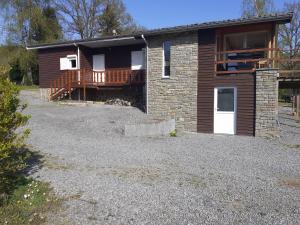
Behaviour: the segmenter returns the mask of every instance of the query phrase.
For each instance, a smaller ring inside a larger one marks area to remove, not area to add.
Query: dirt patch
[[[143,183],[143,184],[150,185],[161,182],[168,182],[174,183],[179,186],[190,186],[196,188],[207,186],[206,185],[202,178],[198,176],[193,174],[177,170],[179,169],[173,170],[164,168],[154,167],[140,167],[121,167],[108,169],[104,169],[103,171],[98,173],[98,175],[107,176],[111,176],[120,178],[127,181]]]
[[[281,181],[281,185],[286,186],[292,188],[300,189],[300,178],[287,178],[289,179],[285,179]]]
[[[51,156],[47,155],[49,156],[45,156],[45,158],[43,162],[43,166],[44,166],[49,169],[54,170],[64,170],[62,171],[70,170],[74,168],[74,166],[69,164],[64,163],[60,163],[59,160],[59,159],[60,158]]]

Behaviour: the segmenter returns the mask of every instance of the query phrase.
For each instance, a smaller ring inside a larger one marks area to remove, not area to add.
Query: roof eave
[[[178,28],[178,27],[173,29],[171,28],[168,30],[160,30],[160,29],[148,32],[149,33],[145,32],[144,35],[146,37],[154,36],[168,34],[185,32],[189,32],[194,31],[206,29],[212,29],[226,27],[243,25],[247,25],[260,23],[275,22],[281,24],[290,23],[292,19],[293,15],[293,13],[289,13],[284,16],[276,18],[260,18],[256,20],[242,21],[237,21],[227,22],[216,24],[209,24],[211,23],[197,25],[189,27],[182,28]]]

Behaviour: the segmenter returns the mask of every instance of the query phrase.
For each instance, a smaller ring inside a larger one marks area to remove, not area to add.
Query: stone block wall
[[[150,38],[147,39],[148,43],[148,114],[149,114],[159,119],[176,119],[176,129],[197,132],[197,85],[198,63],[198,37],[197,32],[189,32],[173,35],[165,35],[160,37]],[[162,78],[163,66],[163,42],[167,40],[171,42],[170,78]]]
[[[278,122],[277,124],[278,118],[278,81],[277,79],[278,75],[278,71],[274,69],[260,69],[256,71],[256,107],[255,130],[255,136],[259,136],[278,135]]]

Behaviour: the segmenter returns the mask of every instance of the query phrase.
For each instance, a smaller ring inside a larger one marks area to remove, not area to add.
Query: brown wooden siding
[[[141,45],[137,45],[121,46],[105,48],[90,48],[80,47],[81,51],[81,68],[87,68],[92,69],[93,65],[93,57],[91,56],[98,54],[105,54],[105,65],[106,69],[121,68],[131,68],[131,51],[137,51],[141,50],[144,46],[142,43]]]
[[[59,77],[62,74],[60,70],[60,59],[61,57],[65,57],[72,54],[77,54],[77,49],[74,45],[69,47],[52,48],[46,49],[41,49],[38,51],[39,71],[39,84],[41,88],[50,88],[50,82],[55,79]]]
[[[237,88],[237,119],[236,126],[238,135],[254,135],[255,113],[255,75],[251,74],[243,74],[232,76],[215,76],[215,67],[216,39],[215,41],[216,34],[215,30],[199,30],[199,50],[198,54],[199,58],[198,69],[198,83],[197,116],[197,128],[198,132],[209,133],[213,133],[214,109],[214,87],[221,87],[232,86]]]
[[[141,45],[119,46],[115,47],[105,48],[88,48],[80,45],[80,69],[92,69],[93,66],[92,57],[93,54],[105,54],[105,65],[107,69],[118,68],[131,68],[131,51],[135,51],[140,50],[145,46],[143,44]],[[61,47],[45,49],[38,50],[39,70],[40,88],[50,88],[50,82],[55,79],[59,77],[62,73],[60,70],[60,58],[72,54],[77,54],[77,47],[73,46],[68,47]]]

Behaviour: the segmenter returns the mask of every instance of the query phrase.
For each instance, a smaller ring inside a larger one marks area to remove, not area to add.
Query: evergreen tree
[[[126,8],[122,0],[105,0],[104,4],[104,8],[102,14],[99,18],[100,30],[100,35],[105,36],[119,34],[123,34],[130,33],[143,29],[145,28],[143,28],[135,24],[135,23],[132,17],[126,10]]]

